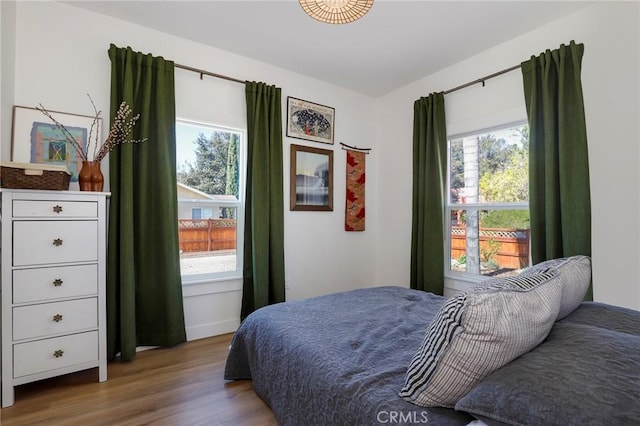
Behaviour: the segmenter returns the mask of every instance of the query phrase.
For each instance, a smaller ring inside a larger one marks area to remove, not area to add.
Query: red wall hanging
[[[365,226],[365,159],[366,153],[347,149],[346,182],[345,226],[345,231],[365,231]]]

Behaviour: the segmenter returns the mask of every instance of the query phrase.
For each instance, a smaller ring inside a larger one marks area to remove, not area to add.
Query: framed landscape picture
[[[286,136],[323,143],[334,144],[334,125],[335,109],[330,107],[310,102],[291,97],[287,97],[287,123]]]
[[[333,211],[333,151],[291,144],[290,193],[290,210],[297,211]]]
[[[67,167],[72,172],[71,182],[77,182],[78,173],[82,166],[82,160],[72,145],[66,139],[64,135],[49,118],[37,109],[19,106],[14,106],[13,111],[12,147],[11,159],[15,162],[48,164]],[[101,119],[96,120],[96,128],[92,128],[95,117],[89,116],[50,111],[53,117],[65,126],[86,152],[89,134],[101,135]]]

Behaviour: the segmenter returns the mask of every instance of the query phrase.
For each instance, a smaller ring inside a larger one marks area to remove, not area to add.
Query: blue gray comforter
[[[422,340],[428,325],[446,298],[400,287],[381,287],[359,290],[273,305],[260,309],[249,316],[234,335],[224,375],[226,380],[251,379],[256,393],[270,406],[280,425],[355,425],[400,424],[464,425],[473,420],[468,414],[444,408],[422,408],[402,400],[398,395],[404,381],[407,367]]]
[[[457,410],[422,408],[401,400],[397,395],[403,384],[407,367],[422,339],[427,326],[446,299],[432,294],[398,287],[384,287],[359,290],[270,306],[257,311],[245,320],[234,336],[225,372],[225,379],[252,379],[255,390],[271,407],[281,425],[360,425],[395,424],[462,425],[472,420],[468,413],[492,426],[505,425],[531,426],[548,425],[640,425],[640,312],[598,303],[586,302],[564,319],[556,323],[545,341],[528,353],[492,373],[457,403]]]

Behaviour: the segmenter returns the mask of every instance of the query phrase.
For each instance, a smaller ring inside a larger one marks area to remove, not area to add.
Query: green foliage
[[[488,239],[486,246],[480,246],[480,252],[481,262],[486,264],[490,263],[497,264],[496,260],[496,256],[499,252],[501,245],[499,241],[492,239]]]
[[[479,138],[480,145],[478,162],[480,177],[478,184],[481,202],[528,202],[528,170],[529,130],[527,125],[515,129],[520,138],[519,143],[511,143],[490,133],[483,135]],[[457,190],[464,188],[464,156],[462,139],[451,141],[450,152],[450,164],[451,174],[450,179],[452,191],[452,201],[457,202]]]
[[[195,164],[188,163],[181,166],[177,174],[177,181],[208,194],[227,194],[238,195],[238,177],[237,136],[229,132],[213,131],[210,138],[205,137],[202,132],[194,142],[196,158]],[[231,149],[235,144],[235,149]]]
[[[464,161],[462,140],[458,140],[454,141],[451,141],[450,150],[450,187],[455,190],[464,188]],[[456,192],[452,190],[451,199],[452,202],[459,202]]]
[[[497,228],[520,229],[527,229],[530,227],[529,212],[528,210],[494,210],[490,211],[486,211],[482,212],[480,220],[481,226],[484,228]]]
[[[492,172],[483,174],[479,181],[480,192],[486,201],[513,202],[527,202],[529,197],[528,174],[528,152],[522,148],[510,149],[509,156],[503,159],[503,165],[499,168],[495,168]]]
[[[228,147],[226,171],[226,183],[225,194],[239,196],[239,191],[238,186],[239,178],[238,155],[238,134],[231,134],[231,138]]]
[[[495,135],[491,134],[487,134],[480,138],[480,153],[479,164],[481,176],[506,170],[509,166],[509,159],[513,152],[518,149],[515,145],[509,144],[503,139],[497,139]]]

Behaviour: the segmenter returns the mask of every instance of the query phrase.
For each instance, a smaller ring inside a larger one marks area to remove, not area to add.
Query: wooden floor
[[[113,362],[108,365],[108,381],[99,384],[97,369],[81,372],[16,387],[16,405],[0,410],[1,426],[42,424],[51,425],[165,425],[171,426],[212,425],[278,425],[270,409],[254,392],[250,381],[226,382],[222,379],[231,334],[189,342],[169,349],[154,349],[138,353],[135,360],[129,363]]]

